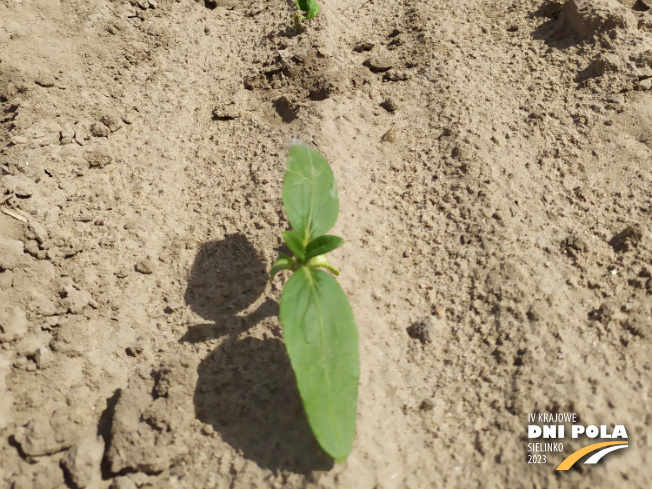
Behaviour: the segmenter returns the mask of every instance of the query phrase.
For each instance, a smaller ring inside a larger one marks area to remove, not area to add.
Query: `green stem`
[[[298,12],[293,13],[293,17],[295,28],[298,34],[302,34],[301,20],[303,20],[303,16]]]

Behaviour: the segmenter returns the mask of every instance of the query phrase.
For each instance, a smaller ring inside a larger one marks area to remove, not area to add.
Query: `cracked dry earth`
[[[297,36],[292,24],[293,3],[281,0],[111,0],[0,0],[0,486],[16,489],[111,488],[527,488],[652,487],[652,3],[648,0],[491,1],[323,0],[320,14]],[[335,231],[348,242],[333,254],[360,329],[361,374],[357,437],[347,463],[333,464],[312,438],[283,345],[277,315],[282,279],[270,284],[266,276],[288,226],[280,199],[285,159],[293,137],[313,145],[330,160],[340,189],[341,213]],[[544,464],[527,464],[527,414],[535,412],[575,412],[584,424],[626,425],[630,446],[593,466],[580,465],[565,474],[554,470],[563,458],[584,445],[571,439]]]

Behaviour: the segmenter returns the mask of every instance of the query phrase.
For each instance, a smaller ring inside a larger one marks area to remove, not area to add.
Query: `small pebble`
[[[43,259],[46,255],[44,250],[40,250],[39,246],[36,240],[28,240],[25,244],[25,252],[39,259]]]
[[[11,136],[10,140],[13,145],[25,144],[28,142],[27,138],[23,137],[24,136],[14,135],[16,136]]]
[[[54,77],[50,74],[41,74],[35,79],[35,83],[40,86],[47,88],[53,87],[55,83],[55,81]]]
[[[0,343],[22,338],[26,334],[28,330],[27,328],[28,324],[25,312],[21,307],[18,306],[0,307]]]
[[[392,70],[387,71],[383,77],[384,81],[401,81],[408,80],[410,77],[409,73],[403,70],[390,69]]]
[[[361,42],[357,44],[356,44],[353,50],[356,52],[363,52],[370,51],[374,48],[374,43],[370,42]]]
[[[114,132],[119,129],[120,129],[121,125],[119,117],[113,113],[109,113],[102,116],[99,120],[102,124],[109,128],[110,132]]]
[[[584,252],[588,251],[588,245],[585,239],[578,234],[574,233],[568,236],[567,236],[564,243],[566,247],[571,248],[577,251]]]
[[[71,144],[74,140],[75,136],[75,132],[74,128],[70,123],[66,123],[62,128],[60,134],[60,144],[63,145]]]
[[[419,409],[425,411],[429,411],[433,409],[434,407],[434,403],[429,399],[425,399],[419,404]]]
[[[98,150],[93,150],[95,151],[90,151],[85,154],[85,158],[91,168],[103,168],[113,162],[111,156],[102,151]]]
[[[74,445],[61,460],[60,464],[67,477],[71,482],[73,487],[83,488],[90,487],[96,487],[99,485],[100,473],[100,467],[105,448],[104,440],[98,436],[89,436],[81,440]]]
[[[407,328],[407,332],[410,337],[419,340],[423,344],[431,343],[433,340],[436,333],[437,322],[434,318],[429,317],[414,323]]]
[[[140,273],[145,274],[152,274],[155,269],[155,265],[154,263],[151,259],[147,258],[138,262],[135,267],[135,270]]]
[[[99,121],[95,121],[97,122],[92,123],[90,129],[90,133],[95,137],[108,137],[110,130],[106,125]]]
[[[322,58],[329,58],[333,56],[333,54],[330,48],[324,47],[320,47],[317,51],[317,55]]]
[[[387,56],[373,56],[367,59],[363,64],[365,66],[369,68],[371,72],[378,73],[387,71],[393,67],[393,63]]]
[[[164,310],[165,313],[170,314],[178,310],[184,306],[179,302],[175,301],[171,301],[173,302],[168,303]]]
[[[130,125],[134,122],[135,118],[135,114],[132,112],[127,112],[122,116],[122,120],[125,124]]]
[[[46,227],[41,223],[36,221],[32,221],[29,225],[26,235],[30,239],[34,239],[40,244],[45,243],[49,238],[49,233]]]
[[[46,368],[52,364],[53,355],[50,349],[46,347],[40,347],[35,350],[34,356],[34,361],[38,369],[42,370]]]
[[[128,276],[128,272],[126,269],[122,269],[118,271],[115,274],[117,278],[124,278]]]
[[[135,344],[130,346],[125,349],[125,353],[129,356],[131,357],[135,357],[139,355],[143,352],[144,348],[142,342],[136,342]]]
[[[389,112],[394,112],[398,110],[399,106],[395,99],[391,97],[389,97],[382,103],[381,104],[382,107]]]
[[[381,138],[383,142],[395,143],[396,139],[396,131],[392,128],[390,128]]]
[[[88,140],[90,140],[92,136],[90,130],[90,125],[86,122],[80,122],[75,124],[74,128],[75,134],[75,140],[79,145],[84,146]]]

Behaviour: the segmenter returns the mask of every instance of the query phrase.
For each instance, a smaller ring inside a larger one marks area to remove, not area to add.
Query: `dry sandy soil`
[[[320,13],[298,36],[292,24],[293,3],[285,0],[94,0],[0,0],[0,486],[17,489],[88,488],[526,488],[652,487],[652,1],[644,0],[547,1],[323,0]],[[303,413],[277,319],[282,278],[270,284],[266,276],[288,226],[280,200],[285,159],[293,137],[313,145],[330,160],[340,189],[341,215],[335,230],[348,243],[331,255],[352,304],[360,332],[361,373],[357,436],[352,454],[344,464],[334,464],[316,445]],[[573,412],[583,424],[625,425],[630,445],[593,466],[581,464],[564,473],[554,470],[564,457],[593,440],[565,440],[563,453],[547,453],[547,464],[528,464],[528,413]]]

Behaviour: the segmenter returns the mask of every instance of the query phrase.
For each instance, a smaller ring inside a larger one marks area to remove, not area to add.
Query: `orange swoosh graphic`
[[[591,445],[578,450],[569,456],[558,466],[556,470],[568,470],[580,459],[587,454],[605,447],[616,445],[628,444],[628,441],[622,441],[618,442],[604,442]]]

